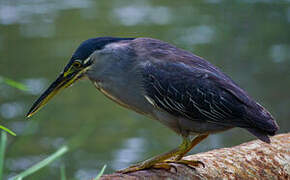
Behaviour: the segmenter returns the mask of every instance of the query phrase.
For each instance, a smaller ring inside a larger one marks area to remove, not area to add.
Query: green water
[[[17,133],[17,137],[9,136],[4,173],[6,178],[11,177],[51,154],[67,142],[73,142],[75,148],[57,161],[26,179],[60,179],[60,166],[64,165],[69,179],[87,179],[93,177],[107,164],[106,174],[152,156],[172,149],[180,143],[180,138],[157,122],[120,107],[106,98],[87,80],[81,81],[57,96],[44,108],[29,120],[23,117],[34,101],[40,94],[60,73],[78,44],[91,37],[108,36],[135,37],[153,37],[172,43],[207,59],[220,68],[231,77],[253,97],[266,107],[275,116],[280,127],[280,133],[289,132],[290,102],[290,1],[251,0],[237,1],[213,0],[176,1],[166,0],[134,0],[95,1],[89,0],[27,0],[1,0],[0,5],[0,75],[22,82],[28,86],[29,92],[23,92],[5,85],[0,85],[0,122]],[[237,145],[255,138],[242,129],[234,129],[229,131],[211,136],[195,148],[192,153]]]

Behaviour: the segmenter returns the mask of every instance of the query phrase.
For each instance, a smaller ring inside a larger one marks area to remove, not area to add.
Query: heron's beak
[[[59,75],[59,76],[47,89],[34,103],[29,111],[26,116],[29,117],[30,117],[35,113],[42,107],[53,97],[59,92],[63,89],[71,85],[83,76],[84,72],[88,68],[82,68],[84,69],[77,70],[72,67],[65,72]]]

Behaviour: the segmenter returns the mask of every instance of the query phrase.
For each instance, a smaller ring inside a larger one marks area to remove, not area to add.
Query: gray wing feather
[[[169,62],[171,63],[153,63],[147,64],[142,75],[144,80],[143,85],[146,92],[146,96],[150,97],[160,109],[178,117],[183,117],[191,120],[204,122],[208,121],[224,125],[244,127],[249,127],[249,123],[243,120],[242,119],[245,104],[241,102],[241,100],[232,94],[222,88],[223,84],[213,80],[218,78],[215,74],[209,71],[191,67],[189,68],[185,65],[181,63]]]

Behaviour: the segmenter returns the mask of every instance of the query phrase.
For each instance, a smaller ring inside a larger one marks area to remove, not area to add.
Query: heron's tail
[[[261,140],[267,143],[270,143],[270,140],[268,136],[273,136],[278,131],[279,127],[275,120],[269,112],[259,104],[257,102],[257,104],[256,108],[249,108],[246,113],[245,115],[245,119],[246,119],[250,122],[251,126],[250,128],[247,128],[247,130]]]

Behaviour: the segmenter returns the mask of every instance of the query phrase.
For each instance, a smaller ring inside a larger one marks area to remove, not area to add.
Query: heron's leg
[[[153,166],[158,163],[163,162],[163,161],[172,157],[176,156],[181,153],[185,150],[190,146],[190,139],[187,137],[183,137],[183,141],[181,145],[179,147],[172,150],[168,152],[154,157],[144,161],[142,163],[135,165],[131,166],[128,168],[119,171],[117,172],[124,173],[132,172],[144,169],[147,169]],[[162,166],[163,168],[163,165]]]
[[[180,160],[186,153],[199,142],[203,139],[205,138],[205,137],[198,141],[195,139],[199,139],[198,136],[192,141],[187,137],[183,137],[183,141],[181,145],[177,148],[173,150],[158,156],[152,158],[145,161],[140,164],[132,166],[123,170],[118,171],[118,172],[125,173],[132,172],[140,170],[147,169],[151,167],[162,168],[170,168],[170,165],[167,164],[173,162],[185,164],[189,164],[190,163],[186,163],[182,160]],[[202,162],[196,161],[191,161],[190,165],[192,165],[196,164],[196,166]],[[180,159],[176,160],[166,160],[176,156]]]
[[[187,153],[198,144],[203,140],[208,137],[208,134],[202,134],[204,135],[200,135],[194,138],[191,142],[189,147],[188,148],[187,150],[182,153],[181,153],[178,155],[177,156],[174,160],[181,160],[183,156]]]
[[[172,160],[165,160],[164,163],[175,163],[188,165],[195,166],[199,166],[197,165],[202,164],[204,167],[204,164],[200,161],[184,160],[181,158],[187,153],[194,147],[198,144],[203,140],[208,137],[208,134],[203,134],[205,135],[200,135],[194,138],[191,142],[187,149],[181,153],[177,155],[177,157]]]

